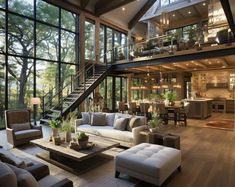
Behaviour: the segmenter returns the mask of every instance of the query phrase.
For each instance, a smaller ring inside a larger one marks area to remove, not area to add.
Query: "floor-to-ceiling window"
[[[95,23],[91,20],[86,20],[85,23],[85,59],[90,60],[95,60]]]
[[[46,94],[51,97],[44,98],[46,101],[53,100],[55,101],[61,91],[60,88],[64,87],[71,80],[71,76],[75,74],[78,66],[79,52],[78,32],[79,16],[66,10],[47,3],[41,0],[1,0],[0,3],[0,87],[0,128],[4,126],[3,119],[3,113],[5,109],[20,108],[31,108],[30,99],[37,96],[42,98]],[[67,87],[62,93],[67,92],[71,87]]]
[[[101,55],[100,61],[102,62],[106,61],[109,63],[119,60],[122,60],[127,58],[127,35],[124,33],[116,30],[112,28],[108,27],[104,25],[101,25],[100,28],[101,33],[100,34],[100,51]],[[102,55],[103,52],[106,55]]]

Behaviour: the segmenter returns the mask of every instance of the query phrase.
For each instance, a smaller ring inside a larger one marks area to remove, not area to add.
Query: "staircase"
[[[65,116],[70,112],[75,110],[92,92],[105,78],[108,74],[110,70],[109,66],[103,65],[87,64],[81,71],[77,72],[76,76],[67,84],[52,96],[51,95],[53,94],[49,93],[45,94],[42,100],[44,101],[43,104],[43,117],[40,121],[41,124],[47,124],[50,120]],[[70,92],[66,94],[64,92],[69,88]],[[45,98],[49,96],[51,97],[48,99]],[[55,104],[53,106],[53,103],[57,103]],[[45,101],[48,100],[47,102]]]

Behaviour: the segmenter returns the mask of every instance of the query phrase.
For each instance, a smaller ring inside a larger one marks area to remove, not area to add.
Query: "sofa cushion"
[[[131,115],[127,114],[117,113],[115,113],[114,123],[117,119],[122,118],[131,118]]]
[[[128,131],[132,131],[132,129],[136,127],[141,126],[141,123],[140,118],[136,117],[132,117],[129,121],[129,123],[127,125],[127,129]]]
[[[1,187],[17,187],[17,181],[16,176],[12,169],[9,166],[2,162],[0,162],[0,183]]]
[[[38,187],[38,184],[35,178],[27,171],[23,169],[18,168],[9,164],[8,166],[12,169],[16,176],[17,180],[18,187]]]
[[[30,124],[28,121],[27,123],[13,124],[9,125],[11,126],[9,127],[15,131],[27,130],[31,129]]]
[[[91,118],[91,125],[94,126],[92,125],[99,126],[105,126],[106,124],[106,114],[100,113],[92,113]]]
[[[0,160],[3,162],[5,162],[13,165],[18,167],[25,168],[26,166],[25,162],[19,158],[17,157],[9,151],[5,150],[2,148],[0,148]]]
[[[106,125],[111,126],[113,126],[114,125],[115,113],[106,113]]]
[[[28,138],[39,136],[41,136],[41,131],[36,129],[32,129],[28,130],[24,130],[15,132],[15,134],[16,140]]]
[[[129,118],[120,118],[116,119],[116,121],[114,123],[114,129],[115,129],[123,131],[125,130],[129,121]]]
[[[114,127],[108,126],[93,126],[86,124],[88,125],[83,125],[79,126],[77,130],[79,130],[88,133],[104,137],[121,141],[128,142],[133,142],[133,133],[129,131],[122,131],[114,129]]]
[[[82,118],[83,120],[83,124],[90,124],[90,113],[88,112],[81,112]]]

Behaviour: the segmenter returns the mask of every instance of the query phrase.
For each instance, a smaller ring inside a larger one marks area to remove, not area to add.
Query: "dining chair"
[[[118,103],[118,111],[122,113],[123,113],[128,110],[128,109],[124,102],[120,101]]]
[[[128,106],[128,113],[131,114],[136,114],[137,110],[137,106],[136,102],[130,102]]]
[[[141,115],[145,115],[144,116],[148,117],[148,110],[150,106],[150,104],[148,103],[140,103],[140,111]]]
[[[164,122],[166,124],[168,124],[168,112],[165,107],[165,104],[163,103],[157,103],[155,104],[156,106],[156,110],[160,117]]]
[[[177,120],[179,122],[184,122],[184,125],[187,126],[187,117],[190,105],[190,103],[188,102],[184,102],[183,108],[180,109],[178,113]]]

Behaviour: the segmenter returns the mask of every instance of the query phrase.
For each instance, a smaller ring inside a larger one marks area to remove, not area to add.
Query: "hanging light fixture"
[[[169,17],[168,12],[162,12],[160,16],[160,24],[163,29],[165,29],[169,27]]]

